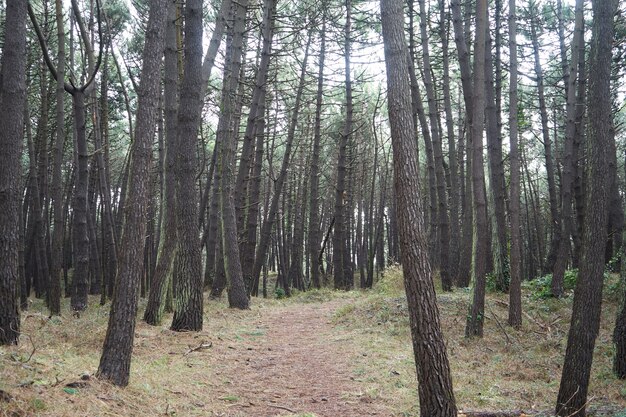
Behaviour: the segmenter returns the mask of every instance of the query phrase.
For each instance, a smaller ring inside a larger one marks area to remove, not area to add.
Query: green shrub
[[[280,299],[281,299],[285,298],[286,294],[284,289],[280,287],[276,287],[274,292],[275,294],[275,298]]]

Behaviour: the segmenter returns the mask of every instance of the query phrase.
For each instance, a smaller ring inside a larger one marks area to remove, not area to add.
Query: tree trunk
[[[310,258],[311,276],[311,281],[314,288],[321,288],[320,271],[320,263],[317,255],[319,250],[320,240],[320,218],[319,185],[320,168],[319,167],[321,144],[321,121],[323,98],[324,76],[324,71],[326,52],[326,17],[322,15],[322,25],[320,35],[320,48],[318,66],[316,103],[313,148],[311,161],[310,182],[310,210],[308,232],[308,246]]]
[[[176,283],[175,308],[171,329],[175,331],[199,331],[202,327],[203,299],[202,295],[203,285],[201,249],[197,226],[198,200],[195,184],[197,161],[196,153],[197,143],[197,134],[200,120],[203,98],[201,94],[202,44],[202,0],[188,0],[185,7],[185,54],[184,77],[182,81],[178,117],[178,148],[177,163],[178,185],[176,191],[177,201],[186,203],[176,205],[177,215],[177,235],[185,238],[178,239],[174,273],[174,279]]]
[[[158,104],[160,92],[160,71],[168,6],[165,0],[151,2],[143,55],[143,60],[138,101],[136,133],[131,152],[131,167],[129,175],[127,209],[124,214],[124,223],[120,245],[120,253],[117,277],[106,336],[97,374],[99,378],[108,380],[118,386],[126,386],[129,381],[130,367],[138,302],[140,278],[143,272],[143,252],[147,226],[147,213],[150,196],[152,145],[158,113]]]
[[[346,14],[346,22],[344,28],[344,40],[345,84],[346,116],[343,131],[340,135],[338,146],[337,179],[335,190],[335,202],[334,211],[335,223],[333,237],[333,265],[334,287],[338,289],[348,289],[352,287],[353,278],[349,260],[350,256],[347,244],[349,239],[347,233],[349,221],[347,217],[347,206],[348,198],[346,186],[347,172],[347,147],[352,133],[353,117],[352,85],[350,68],[351,6],[351,0],[345,0]]]
[[[404,38],[402,0],[381,0],[381,11],[387,73],[388,101],[392,143],[394,156],[394,177],[395,193],[405,287],[408,301],[419,394],[420,414],[424,416],[451,417],[456,416],[456,408],[446,349],[441,330],[432,274],[428,259],[423,213],[419,191],[414,182],[418,176],[415,128],[412,122],[408,67],[408,52]]]
[[[576,75],[579,62],[578,55],[584,52],[584,19],[583,14],[584,0],[576,0],[576,13],[574,33],[572,44],[572,50],[566,88],[567,96],[566,112],[567,118],[564,143],[563,147],[561,185],[561,227],[559,244],[552,274],[551,292],[554,297],[561,297],[564,292],[564,275],[571,252],[571,242],[570,238],[572,227],[572,221],[573,183],[577,161],[577,156],[574,152],[574,139],[576,127],[577,104],[576,91]]]
[[[438,225],[437,236],[439,237],[437,263],[439,267],[443,291],[452,291],[452,283],[449,272],[449,258],[450,246],[449,227],[448,206],[447,201],[441,133],[439,129],[439,120],[438,116],[439,110],[436,99],[431,67],[428,41],[427,22],[428,18],[425,5],[425,0],[419,0],[420,14],[420,30],[422,42],[422,56],[424,68],[424,81],[426,89],[428,101],[428,110],[432,142],[433,158],[436,179],[437,197],[437,209]]]
[[[227,59],[227,65],[224,70],[224,75],[221,105],[221,115],[216,134],[221,137],[221,147],[218,159],[221,172],[220,193],[220,201],[221,221],[220,226],[222,238],[224,267],[228,288],[229,308],[249,309],[249,301],[244,284],[238,240],[236,211],[234,199],[234,176],[236,145],[237,140],[234,125],[236,109],[239,105],[236,100],[241,68],[242,49],[247,9],[247,0],[232,3],[234,8],[233,14],[234,20],[232,38],[226,49]]]
[[[583,417],[586,415],[587,394],[595,341],[599,330],[604,269],[604,252],[607,235],[608,209],[612,178],[610,174],[611,166],[616,164],[614,131],[612,115],[611,82],[612,45],[614,30],[614,18],[618,2],[613,0],[593,0],[593,32],[591,42],[588,108],[589,119],[587,141],[587,177],[590,185],[586,188],[586,213],[584,221],[583,250],[580,270],[574,296],[572,315],[563,369],[556,407],[556,415]]]
[[[516,328],[522,327],[521,286],[522,275],[521,271],[522,261],[522,252],[521,248],[522,242],[520,218],[520,169],[518,127],[518,94],[517,87],[518,83],[517,60],[517,27],[516,0],[509,0],[509,15],[508,19],[509,37],[509,54],[510,58],[509,69],[510,74],[509,87],[509,113],[510,167],[511,171],[510,188],[510,236],[511,240],[510,265],[509,306],[508,324]]]
[[[164,184],[161,223],[161,232],[156,269],[152,279],[152,283],[145,312],[143,318],[149,325],[160,325],[165,307],[165,300],[168,289],[172,284],[173,262],[177,245],[176,198],[176,180],[177,124],[178,73],[177,68],[176,33],[175,21],[176,17],[176,7],[174,3],[170,3],[168,7],[168,13],[165,31],[164,73],[165,147],[164,166]]]
[[[18,300],[18,262],[19,232],[20,170],[20,159],[23,137],[24,109],[26,97],[26,22],[27,2],[23,0],[6,0],[6,19],[4,23],[4,45],[0,62],[0,146],[2,150],[0,154],[0,233],[0,345],[18,344],[20,328],[20,318]]]
[[[473,229],[472,267],[473,295],[472,305],[468,314],[465,333],[466,337],[483,337],[486,263],[487,259],[487,238],[488,234],[483,159],[483,139],[485,103],[485,52],[487,25],[487,0],[477,0],[476,7],[476,34],[474,64],[473,99],[472,149],[472,171],[473,219]]]

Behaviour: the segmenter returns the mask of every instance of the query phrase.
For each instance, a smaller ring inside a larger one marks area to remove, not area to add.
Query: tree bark
[[[18,344],[20,328],[20,317],[18,301],[18,260],[19,234],[20,168],[20,160],[23,138],[24,108],[26,97],[26,24],[27,1],[23,0],[6,0],[6,19],[4,23],[4,45],[0,62],[0,146],[3,150],[0,154],[0,327],[0,345]]]
[[[178,117],[178,149],[177,186],[176,193],[177,201],[186,203],[176,205],[177,213],[177,234],[185,239],[178,239],[174,273],[174,279],[176,283],[175,308],[171,329],[175,331],[198,331],[202,329],[203,297],[202,298],[203,283],[200,238],[198,234],[198,196],[195,185],[197,162],[196,152],[197,144],[197,133],[199,128],[203,97],[201,93],[202,75],[202,0],[188,0],[185,7],[185,52],[184,77],[182,81]]]
[[[132,144],[131,168],[129,174],[127,209],[124,213],[124,224],[120,244],[120,252],[117,277],[106,336],[97,374],[99,378],[109,380],[115,385],[126,386],[129,381],[131,359],[141,276],[143,272],[143,252],[147,226],[147,212],[150,195],[152,144],[155,132],[160,90],[160,70],[168,5],[165,0],[151,1],[144,49],[138,103],[135,139]]]
[[[467,320],[465,333],[466,337],[482,337],[484,321],[485,283],[487,252],[487,238],[488,234],[484,175],[483,152],[483,139],[485,103],[485,52],[487,25],[487,0],[476,0],[476,33],[474,63],[473,98],[473,123],[471,127],[472,133],[472,169],[473,221],[472,276],[473,286],[473,298]]]
[[[563,369],[556,407],[556,415],[562,416],[584,417],[586,413],[587,394],[595,341],[599,331],[604,267],[604,251],[606,243],[609,199],[612,183],[611,170],[616,164],[616,158],[611,93],[611,78],[612,44],[614,32],[614,18],[618,2],[614,0],[592,0],[593,28],[591,44],[588,107],[589,119],[587,141],[587,177],[590,185],[586,188],[586,213],[584,221],[583,250],[580,270],[574,296],[572,315]]]
[[[516,0],[509,0],[509,15],[508,19],[509,37],[509,54],[510,58],[509,69],[510,76],[509,85],[509,129],[510,151],[509,155],[511,172],[510,187],[510,236],[511,240],[510,257],[509,313],[508,318],[508,324],[516,328],[522,327],[521,286],[522,274],[521,270],[522,262],[522,252],[521,248],[522,242],[520,218],[520,169],[518,127],[518,94],[517,87],[518,83],[517,42],[517,25]]]
[[[408,51],[404,38],[402,0],[381,0],[381,11],[387,73],[388,103],[394,161],[394,184],[404,278],[407,297],[418,383],[420,414],[424,416],[443,417],[453,417],[457,414],[445,344],[442,336],[432,274],[429,263],[424,231],[424,217],[418,188],[414,186],[414,181],[418,176],[415,130],[412,119],[408,67]]]
[[[164,63],[164,103],[165,133],[164,184],[161,223],[161,232],[156,269],[152,279],[152,283],[145,312],[143,318],[149,325],[160,325],[165,308],[165,300],[168,289],[172,284],[173,262],[177,245],[176,198],[176,160],[177,144],[178,80],[176,38],[176,6],[171,2],[168,6],[168,15],[166,19]]]

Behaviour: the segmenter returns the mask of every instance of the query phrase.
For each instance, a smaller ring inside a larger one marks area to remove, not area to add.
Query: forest
[[[626,180],[626,2],[615,0],[141,0],[7,0],[0,5],[0,416],[254,416],[329,417],[410,416],[434,417],[626,416],[626,245],[624,241]]]

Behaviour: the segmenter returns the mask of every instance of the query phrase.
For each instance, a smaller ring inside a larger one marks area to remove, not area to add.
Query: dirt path
[[[231,398],[234,402],[224,414],[216,413],[225,416],[256,416],[300,415],[310,413],[320,417],[342,417],[389,416],[393,413],[383,404],[373,402],[363,391],[362,384],[353,377],[354,355],[360,354],[351,341],[348,333],[332,325],[332,314],[351,300],[334,300],[329,302],[293,305],[265,310],[250,325],[255,326],[241,344],[217,343],[213,354],[221,359],[214,371],[215,376],[224,382],[221,389],[216,387],[218,395],[227,399]]]

